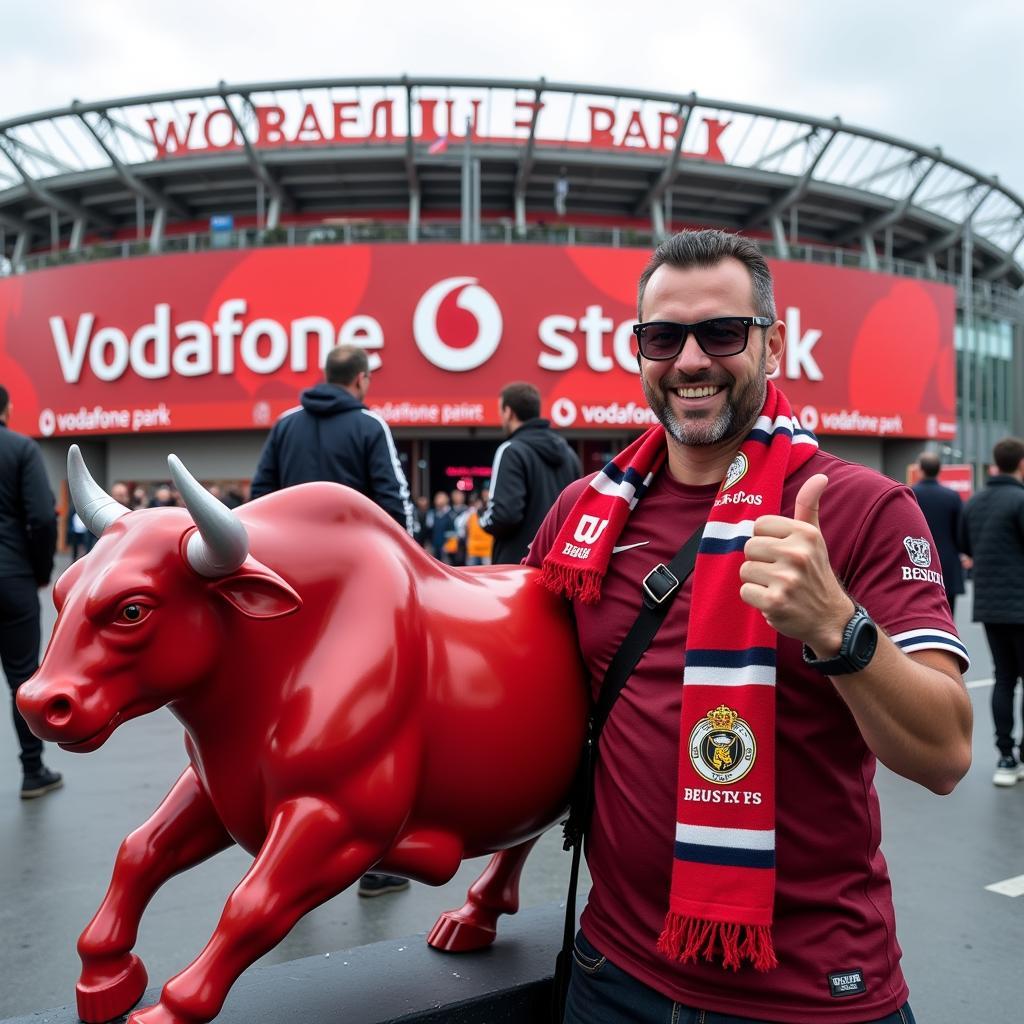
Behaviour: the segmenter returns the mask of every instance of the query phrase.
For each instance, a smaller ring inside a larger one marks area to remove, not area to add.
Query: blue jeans
[[[689,1007],[675,1002],[638,981],[609,961],[579,931],[576,936],[564,1024],[769,1024],[769,1022]],[[908,1003],[891,1015],[863,1024],[915,1024],[915,1019]]]

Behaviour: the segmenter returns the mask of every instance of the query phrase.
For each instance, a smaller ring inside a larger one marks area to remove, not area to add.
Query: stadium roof
[[[798,244],[858,250],[868,269],[898,260],[919,264],[929,276],[959,275],[970,252],[973,277],[1017,290],[1024,284],[1024,202],[1007,187],[934,149],[834,120],[686,95],[630,91],[540,80],[452,79],[398,77],[254,83],[85,103],[0,122],[0,253],[17,263],[33,251],[68,249],[145,230],[152,239],[205,227],[211,215],[255,216],[260,226],[337,217],[393,217],[419,223],[459,214],[465,155],[478,162],[482,219],[514,218],[516,225],[556,220],[552,207],[556,181],[568,182],[564,223],[649,225],[657,236],[669,225],[715,225],[765,235],[782,257]],[[466,154],[466,117],[473,118],[473,136]]]

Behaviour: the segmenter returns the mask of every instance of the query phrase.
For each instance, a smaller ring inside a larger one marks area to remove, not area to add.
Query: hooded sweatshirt
[[[1024,483],[1011,474],[1000,473],[988,478],[984,488],[972,496],[965,506],[961,528],[961,549],[973,558],[974,601],[972,621],[995,625],[1006,624],[1024,625],[1024,587],[1021,582],[1024,571]]]
[[[251,488],[253,498],[296,484],[317,481],[332,481],[354,488],[369,497],[411,534],[413,513],[408,487],[391,433],[385,421],[341,386],[321,383],[301,393],[301,406],[285,413],[273,427],[263,449]]]
[[[53,494],[50,489],[41,452],[36,441],[11,430],[4,423],[0,423],[0,579],[19,577],[33,580],[41,587],[48,582],[51,574],[57,533]]]
[[[539,526],[563,489],[583,473],[579,458],[566,441],[552,430],[547,419],[536,418],[525,421],[497,450],[492,467],[489,504],[480,518],[480,526],[495,538],[492,560],[493,564],[517,564],[522,561]]]

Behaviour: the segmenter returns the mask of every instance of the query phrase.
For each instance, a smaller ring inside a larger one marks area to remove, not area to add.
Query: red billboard
[[[547,413],[560,428],[600,430],[640,428],[651,422],[638,381],[633,335],[636,282],[649,254],[641,250],[506,245],[327,245],[163,256],[62,267],[0,280],[0,380],[14,397],[14,427],[37,436],[233,429],[267,426],[321,376],[322,356],[337,343],[360,343],[370,352],[373,380],[368,403],[395,426],[465,427],[498,424],[496,394],[507,381],[525,379],[539,386]],[[951,438],[955,433],[954,290],[948,286],[849,269],[774,261],[779,316],[787,323],[787,346],[778,381],[806,426],[822,434]]]

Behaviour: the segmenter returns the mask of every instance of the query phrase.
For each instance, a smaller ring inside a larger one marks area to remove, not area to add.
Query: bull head
[[[204,490],[173,455],[168,461],[174,481],[185,500],[186,508],[161,508],[132,516],[93,480],[76,445],[68,456],[70,490],[76,509],[94,534],[106,534],[89,555],[71,566],[54,585],[54,601],[59,614],[40,670],[18,689],[17,704],[35,734],[77,752],[97,749],[120,723],[178,700],[214,674],[226,649],[244,637],[249,650],[277,642],[267,634],[253,631],[248,620],[270,620],[290,615],[303,607],[299,594],[276,572],[249,554],[249,538],[244,522]],[[182,629],[188,630],[189,643],[181,643]],[[224,614],[223,601],[234,610]]]

